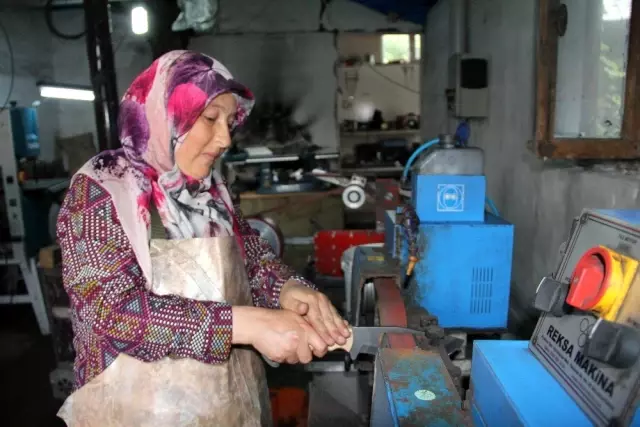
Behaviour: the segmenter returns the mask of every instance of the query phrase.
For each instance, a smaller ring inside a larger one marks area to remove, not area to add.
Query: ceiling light
[[[140,6],[136,6],[131,11],[131,24],[132,30],[134,34],[139,35],[146,34],[148,31],[148,14],[146,8]]]
[[[50,98],[87,101],[94,101],[95,97],[94,93],[92,89],[79,87],[61,85],[47,84],[38,84],[41,97]]]

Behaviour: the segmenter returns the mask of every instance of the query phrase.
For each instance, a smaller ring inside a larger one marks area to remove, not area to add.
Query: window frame
[[[416,53],[415,44],[416,46],[415,40],[416,36],[420,37],[423,35],[418,32],[385,32],[380,34],[379,38],[380,50],[380,63],[384,65],[389,64],[384,62],[384,36],[391,35],[407,35],[409,38],[409,47],[408,45],[409,60],[408,64],[412,64],[419,63],[422,59],[417,57]]]
[[[611,160],[640,159],[640,2],[632,1],[624,95],[623,113],[620,138],[559,138],[554,135],[556,98],[556,86],[559,36],[557,30],[558,11],[561,4],[561,0],[538,0],[538,30],[536,64],[536,106],[534,151],[540,157],[554,159],[607,159]]]

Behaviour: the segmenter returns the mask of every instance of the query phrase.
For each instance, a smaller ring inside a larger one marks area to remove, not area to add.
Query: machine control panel
[[[638,268],[640,257],[640,218],[626,217],[624,211],[585,211],[571,234],[558,269],[552,277],[544,278],[538,287],[534,305],[543,312],[529,344],[530,350],[581,408],[596,426],[628,425],[638,406],[640,386],[640,272]]]
[[[630,289],[638,271],[638,260],[629,257],[603,246],[597,246],[586,251],[576,264],[571,278],[567,300],[569,305],[583,311],[590,311],[609,321],[618,321],[625,302],[628,298]]]

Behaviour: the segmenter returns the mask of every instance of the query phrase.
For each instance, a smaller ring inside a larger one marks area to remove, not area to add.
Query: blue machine
[[[640,210],[586,210],[574,222],[555,274],[543,278],[537,288],[534,306],[543,312],[529,341],[474,341],[471,374],[472,395],[470,400],[475,427],[527,426],[562,427],[611,426],[640,427],[640,327],[637,322],[640,307],[637,303],[640,292],[640,272],[634,266],[640,259]],[[568,297],[572,290],[583,289],[583,302],[590,295],[598,296],[602,287],[615,291],[617,300],[626,311],[621,315],[589,308],[578,309],[570,306],[577,301]],[[610,261],[625,258],[624,275],[606,274],[615,268],[604,256],[592,257],[594,247],[616,253]],[[602,268],[584,268],[602,262]]]
[[[34,158],[38,157],[40,153],[39,132],[36,108],[30,107],[18,107],[13,102],[10,111],[10,117],[12,130],[14,150],[16,159],[29,158]]]
[[[486,181],[483,172],[483,154],[479,148],[456,148],[449,137],[442,137],[439,144],[427,143],[428,149],[413,167],[411,208],[405,207],[386,213],[385,246],[409,273],[414,270],[408,286],[409,303],[422,307],[438,318],[438,323],[442,328],[483,330],[507,328],[514,227],[498,216],[485,212]]]
[[[412,181],[413,193],[420,196],[413,198],[411,202],[421,222],[484,222],[486,181],[484,176],[445,175],[447,180],[443,180],[443,175],[414,175]]]
[[[462,403],[440,354],[437,350],[428,351],[416,349],[399,349],[381,348],[376,358],[370,425],[372,427],[391,427],[410,426],[433,427],[460,427],[469,425],[462,408]]]
[[[530,351],[528,341],[501,341],[487,340],[474,342],[471,376],[473,391],[471,407],[475,427],[529,426],[560,427],[590,427],[594,425],[575,401]],[[640,411],[636,410],[630,426],[640,427]]]

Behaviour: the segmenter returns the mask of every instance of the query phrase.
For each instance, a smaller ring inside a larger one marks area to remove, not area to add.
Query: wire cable
[[[76,40],[84,37],[86,32],[86,28],[79,33],[75,34],[66,34],[59,31],[55,26],[53,22],[53,0],[47,0],[44,8],[45,20],[47,26],[51,33],[58,37],[62,39],[69,40]]]

